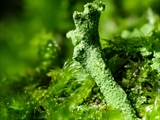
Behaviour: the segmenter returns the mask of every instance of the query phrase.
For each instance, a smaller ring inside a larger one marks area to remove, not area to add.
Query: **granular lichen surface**
[[[92,2],[94,3],[89,3],[84,6],[84,11],[82,12],[74,12],[73,17],[76,28],[76,29],[71,31],[67,33],[67,37],[72,39],[72,44],[73,42],[74,48],[73,59],[80,63],[87,73],[89,73],[91,76],[95,81],[100,88],[100,89],[102,93],[105,97],[106,102],[110,105],[114,106],[116,108],[121,110],[124,115],[126,120],[133,120],[138,119],[133,108],[131,107],[130,102],[127,98],[127,94],[125,92],[115,81],[112,75],[110,70],[106,64],[104,59],[102,49],[99,40],[98,28],[99,20],[101,12],[105,10],[105,5],[101,2]]]

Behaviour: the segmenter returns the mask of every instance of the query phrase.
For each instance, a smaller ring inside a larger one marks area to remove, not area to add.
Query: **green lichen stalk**
[[[133,120],[138,119],[135,114],[135,112],[131,106],[129,100],[128,102],[127,96],[124,90],[115,82],[113,77],[109,69],[105,63],[103,58],[102,51],[99,40],[98,27],[99,20],[101,12],[105,9],[105,5],[101,2],[92,2],[94,3],[89,3],[84,6],[84,12],[74,12],[73,17],[76,28],[76,29],[67,33],[67,37],[72,39],[73,45],[75,46],[74,48],[73,59],[77,61],[82,65],[86,72],[90,74],[91,76],[96,82],[104,96],[107,103],[115,107],[116,108],[120,109],[125,116],[124,118],[127,120]]]

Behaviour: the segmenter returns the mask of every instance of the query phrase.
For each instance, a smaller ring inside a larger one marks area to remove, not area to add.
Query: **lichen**
[[[106,102],[111,105],[118,109],[120,109],[125,116],[125,120],[133,120],[138,119],[133,108],[131,107],[130,102],[127,98],[127,95],[123,89],[115,82],[110,70],[106,64],[104,59],[102,49],[99,40],[98,28],[99,20],[101,12],[105,9],[105,5],[101,2],[92,2],[94,3],[89,3],[84,6],[84,12],[74,12],[73,17],[76,28],[76,29],[71,31],[67,33],[67,37],[72,39],[72,44],[73,42],[74,48],[73,59],[79,62],[85,70],[86,72],[90,74],[100,88],[101,91],[105,97]]]

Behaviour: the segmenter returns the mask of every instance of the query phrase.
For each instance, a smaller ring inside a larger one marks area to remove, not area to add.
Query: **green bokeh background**
[[[61,68],[66,60],[72,57],[73,46],[70,40],[66,38],[66,33],[75,27],[72,19],[72,15],[74,11],[83,11],[83,5],[88,2],[92,2],[92,0],[29,0],[1,0],[1,5],[0,36],[0,84],[4,86],[9,82],[15,80],[22,80],[20,79],[15,79],[21,76],[25,76],[31,72],[35,67],[39,65],[39,59],[38,55],[39,45],[43,43],[46,39],[53,39],[57,42],[60,47],[58,61],[56,61],[56,66]],[[101,39],[110,39],[120,34],[125,29],[129,30],[133,30],[136,26],[137,28],[141,26],[148,21],[152,22],[153,15],[150,15],[150,10],[154,13],[159,14],[159,4],[158,0],[142,0],[144,1],[136,0],[102,0],[106,5],[106,9],[101,16],[99,30]]]

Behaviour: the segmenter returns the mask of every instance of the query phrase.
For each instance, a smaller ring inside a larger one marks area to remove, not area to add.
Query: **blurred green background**
[[[73,46],[70,39],[66,39],[66,33],[71,30],[75,28],[72,18],[73,11],[83,11],[83,5],[88,2],[92,2],[94,0],[1,0],[0,9],[1,9],[0,32],[0,81],[0,86],[4,86],[11,81],[15,80],[16,81],[19,76],[25,76],[32,73],[32,69],[34,69],[40,64],[39,58],[39,54],[40,45],[43,45],[45,41],[49,39],[53,40],[57,42],[60,48],[57,59],[53,66],[61,68],[66,60],[72,57]],[[106,5],[106,9],[101,16],[99,30],[101,39],[110,39],[120,34],[125,29],[129,30],[133,30],[135,27],[139,27],[148,22],[153,23],[155,21],[151,19],[154,17],[153,13],[159,14],[159,1],[157,0],[102,0]]]

